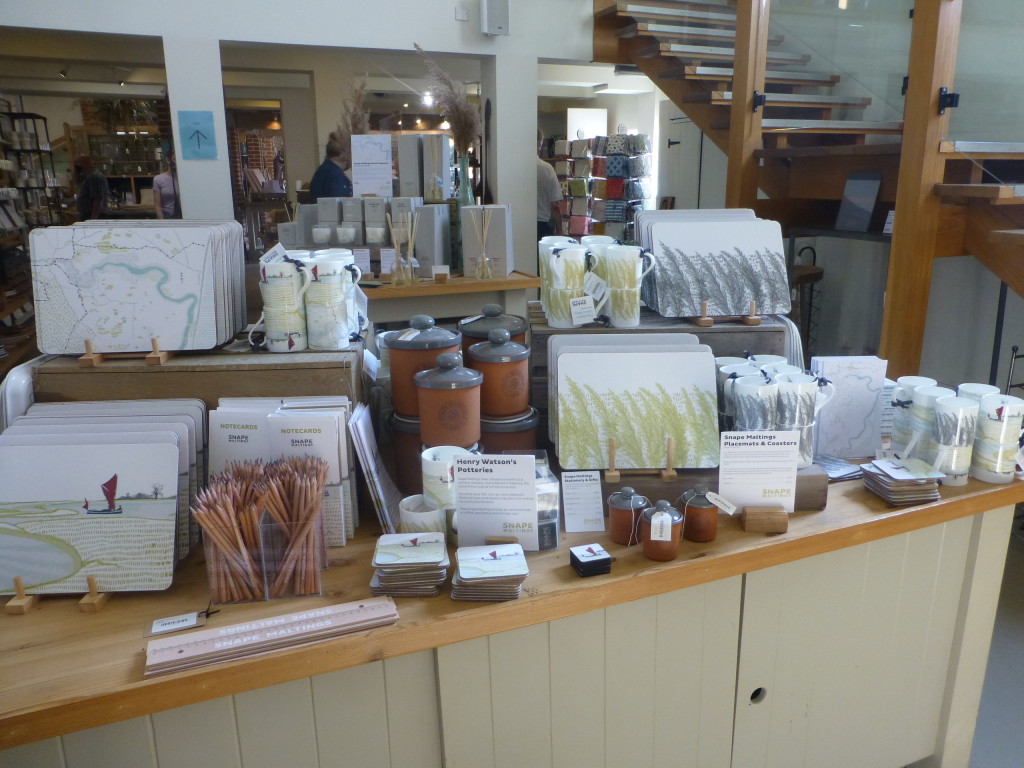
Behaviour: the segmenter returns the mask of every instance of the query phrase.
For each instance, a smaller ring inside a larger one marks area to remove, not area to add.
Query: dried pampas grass
[[[480,111],[477,105],[470,102],[467,93],[461,86],[457,87],[450,77],[418,44],[414,43],[415,48],[424,60],[430,75],[437,85],[436,101],[441,111],[446,117],[451,126],[450,130],[456,151],[464,157],[477,139],[481,131]]]
[[[334,142],[339,145],[346,165],[351,165],[351,136],[356,135],[364,135],[370,133],[369,112],[365,104],[366,96],[366,86],[365,81],[351,86],[350,90],[342,96],[342,110],[335,130],[329,136],[329,141]]]

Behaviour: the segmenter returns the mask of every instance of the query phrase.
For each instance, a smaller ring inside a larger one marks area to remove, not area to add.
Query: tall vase
[[[468,156],[464,155],[459,157],[459,185],[457,195],[457,200],[460,207],[466,205],[471,205],[475,204],[475,199],[473,193],[473,187],[470,175],[470,160]]]

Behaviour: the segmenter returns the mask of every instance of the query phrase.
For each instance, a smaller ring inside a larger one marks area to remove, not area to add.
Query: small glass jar
[[[666,500],[659,500],[655,505],[645,510],[640,524],[641,528],[642,551],[645,557],[652,560],[665,561],[675,559],[679,553],[684,516]]]
[[[619,544],[630,545],[639,543],[639,537],[638,524],[643,510],[650,506],[649,500],[645,497],[636,493],[632,487],[623,487],[617,492],[610,495],[607,500],[609,520],[608,534],[612,541]]]
[[[692,492],[684,494],[683,498],[685,502],[684,515],[683,537],[690,541],[704,543],[713,541],[717,534],[718,508],[706,496],[709,490],[707,486],[699,484],[695,486]]]

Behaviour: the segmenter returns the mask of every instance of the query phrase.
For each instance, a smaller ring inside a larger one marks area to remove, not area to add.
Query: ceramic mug
[[[571,300],[584,296],[584,280],[589,264],[599,264],[600,260],[589,253],[587,248],[577,245],[554,248],[549,255],[547,271],[548,281],[548,305],[546,310],[548,325],[554,328],[570,328],[575,326],[571,313]],[[595,308],[595,312],[599,311],[607,300],[607,294]]]
[[[966,483],[971,461],[976,432],[979,404],[976,400],[967,397],[945,396],[937,399],[934,404],[935,412],[934,436],[936,444],[936,457],[933,464],[936,469],[943,472],[947,475],[943,485],[962,485]]]
[[[800,367],[786,363],[766,363],[757,367],[773,379],[781,374],[800,374],[805,373]]]
[[[781,373],[774,379],[778,385],[778,422],[796,427],[805,426],[815,421],[818,414],[836,396],[836,388],[832,383],[809,374],[799,373]]]
[[[423,481],[423,495],[426,501],[445,511],[446,525],[445,532],[450,537],[453,532],[453,519],[456,506],[454,472],[454,461],[456,456],[466,456],[471,454],[470,450],[454,446],[439,446],[424,450],[421,455],[421,466]]]
[[[439,532],[446,533],[447,522],[445,510],[426,498],[422,493],[402,498],[399,504],[399,521],[398,530],[402,533]]]
[[[774,364],[779,363],[786,364],[789,362],[787,357],[779,355],[761,354],[748,354],[747,357],[748,361],[758,367],[769,364]]]
[[[999,388],[992,385],[981,383],[962,383],[957,387],[956,396],[970,398],[980,403],[983,397],[990,395],[996,395],[1000,394]]]
[[[1002,394],[992,394],[982,398],[979,405],[978,437],[999,444],[1016,446],[1024,423],[1024,399]]]
[[[730,379],[726,384],[728,393],[731,389],[733,405],[735,410],[735,429],[742,431],[770,430],[775,428],[778,421],[778,384],[766,381],[763,375],[759,374],[755,376],[745,376],[735,379]]]
[[[588,235],[580,238],[580,244],[588,247],[598,245],[619,244],[619,241],[612,237],[605,235]]]
[[[815,439],[815,434],[816,422],[804,425],[791,425],[780,421],[776,429],[777,432],[790,431],[794,431],[798,432],[798,454],[797,469],[802,469],[808,467],[813,463]]]
[[[357,224],[340,224],[335,227],[336,240],[341,246],[350,245],[354,245],[358,244],[358,239]]]
[[[956,395],[953,390],[944,387],[926,385],[914,387],[910,409],[910,439],[905,448],[903,458],[917,458],[932,464],[936,456],[936,444],[934,439],[935,415],[935,403],[939,398]]]
[[[262,318],[266,327],[266,344],[269,351],[280,353],[301,351],[307,348],[306,321],[303,297],[309,287],[310,277],[308,268],[295,262],[285,261],[260,265],[261,281],[259,285],[264,306]]]
[[[725,413],[733,413],[730,400],[731,394],[726,396],[726,382],[730,379],[734,379],[746,376],[759,375],[760,371],[754,365],[744,362],[719,366],[716,373],[716,379],[720,408]]]
[[[314,245],[326,245],[330,243],[332,231],[332,227],[325,225],[314,225],[312,228],[312,241]]]
[[[577,241],[571,237],[558,235],[542,237],[538,242],[538,275],[541,280],[541,286],[540,297],[542,310],[546,311],[547,304],[548,274],[548,262],[551,253],[554,248],[577,243]]]

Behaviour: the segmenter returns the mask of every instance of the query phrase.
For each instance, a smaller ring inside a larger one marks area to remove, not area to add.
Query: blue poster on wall
[[[178,110],[178,134],[181,145],[182,159],[217,159],[216,137],[214,131],[214,117],[212,111],[192,111]]]

